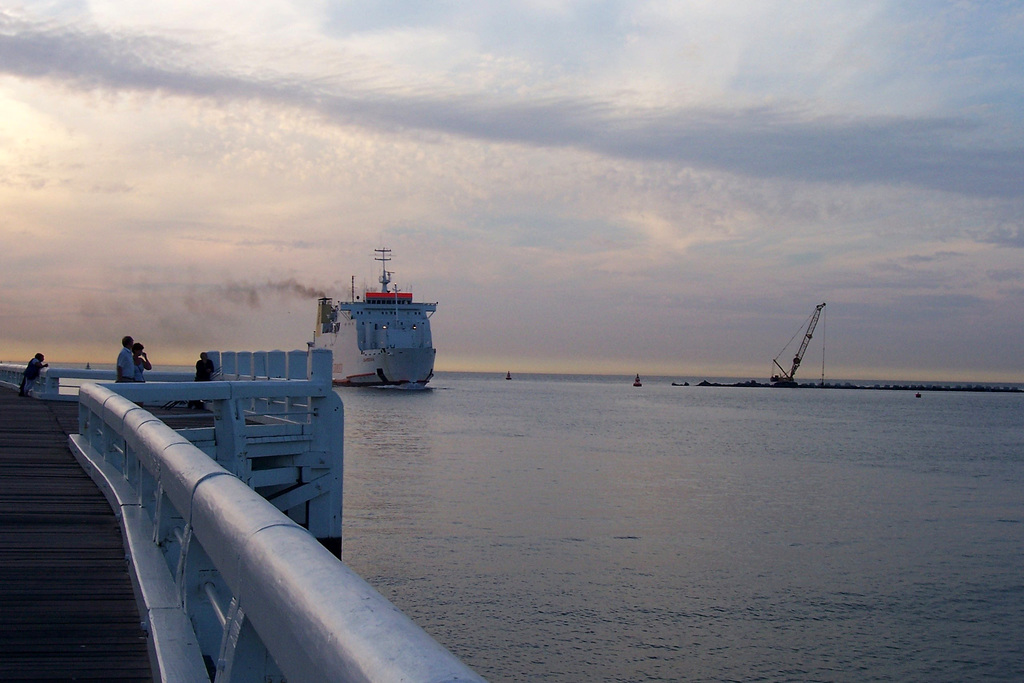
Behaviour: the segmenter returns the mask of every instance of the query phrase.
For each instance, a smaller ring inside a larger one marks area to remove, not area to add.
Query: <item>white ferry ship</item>
[[[354,284],[350,301],[334,303],[329,297],[318,299],[318,313],[312,346],[329,349],[333,352],[333,380],[335,384],[345,386],[372,386],[393,385],[408,388],[423,388],[432,377],[436,352],[432,345],[429,319],[436,309],[436,303],[413,302],[412,293],[389,289],[392,273],[387,270],[391,249],[375,249],[378,254],[374,259],[382,263],[381,291],[366,291],[361,302],[355,294]]]

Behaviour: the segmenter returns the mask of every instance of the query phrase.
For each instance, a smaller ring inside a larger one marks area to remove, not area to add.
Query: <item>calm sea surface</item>
[[[1024,394],[1005,394],[839,390],[679,387],[653,377],[636,389],[627,378],[519,377],[440,373],[429,392],[340,389],[346,414],[344,560],[450,650],[490,681],[781,681],[909,681],[1024,680]]]

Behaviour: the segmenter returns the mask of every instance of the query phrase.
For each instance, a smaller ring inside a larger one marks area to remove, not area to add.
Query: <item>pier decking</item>
[[[106,499],[74,459],[67,445],[68,434],[77,432],[77,406],[76,402],[54,403],[19,397],[15,391],[0,387],[0,680],[61,680],[152,681],[147,642],[131,584],[119,525]]]
[[[191,373],[152,373],[153,382],[114,385],[111,371],[46,368],[28,399],[16,396],[23,367],[0,363],[0,680],[198,681],[211,679],[248,683],[253,680],[483,682],[478,676],[340,561],[344,408],[331,383],[332,354],[323,348],[282,352],[208,352],[222,372],[219,381],[194,382]],[[206,410],[190,410],[186,403],[202,400]]]

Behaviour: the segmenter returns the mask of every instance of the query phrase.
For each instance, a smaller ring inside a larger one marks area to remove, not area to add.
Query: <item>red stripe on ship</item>
[[[412,292],[397,292],[399,293],[389,292],[385,293],[379,292],[365,292],[365,299],[368,303],[372,300],[385,300],[389,301],[400,300],[405,300],[412,301]]]

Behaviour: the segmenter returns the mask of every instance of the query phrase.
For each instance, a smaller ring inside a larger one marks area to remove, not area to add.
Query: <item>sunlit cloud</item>
[[[964,147],[959,141],[968,138],[979,126],[963,119],[879,116],[855,118],[816,115],[791,108],[766,106],[726,110],[707,107],[635,109],[621,103],[578,96],[551,96],[526,100],[452,91],[416,92],[340,80],[320,81],[315,74],[249,74],[201,69],[183,62],[190,46],[150,36],[126,36],[7,19],[0,40],[1,71],[16,77],[52,79],[83,91],[98,88],[200,98],[254,99],[318,111],[339,124],[390,130],[412,129],[492,142],[575,148],[617,158],[666,162],[763,178],[779,178],[810,182],[901,183],[965,194],[1016,196],[1024,189],[1024,148]]]
[[[1019,352],[1001,344],[969,356],[987,325],[1012,335],[1012,316],[1023,314],[1018,269],[1024,209],[1024,140],[1017,125],[1022,81],[1016,45],[1022,13],[1009,6],[948,5],[930,13],[881,1],[795,8],[789,3],[575,3],[311,4],[203,5],[185,2],[160,10],[113,2],[0,11],[0,235],[13,265],[2,272],[0,356],[36,351],[41,339],[93,354],[128,331],[168,357],[188,360],[200,348],[302,348],[309,336],[316,296],[341,296],[376,279],[371,249],[384,244],[395,249],[396,283],[440,305],[434,320],[440,367],[481,367],[516,358],[523,369],[696,372],[723,367],[760,369],[809,308],[823,300],[846,341],[836,361],[851,368],[949,370],[940,346],[923,355],[903,341],[941,336],[951,355],[968,358],[958,372],[1017,376]]]

